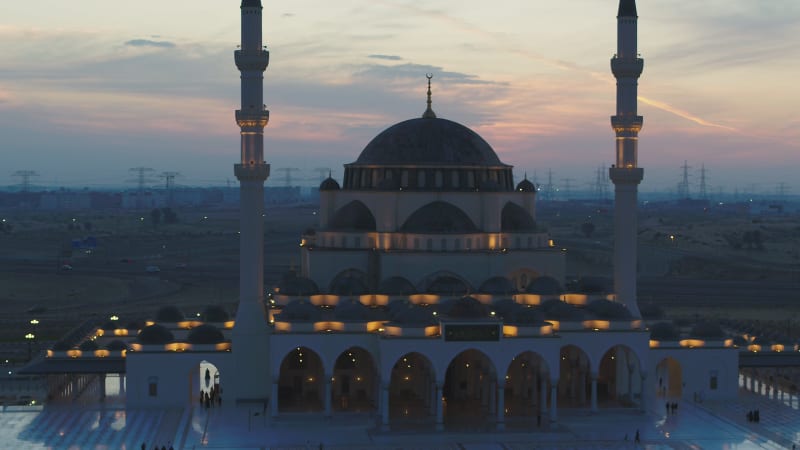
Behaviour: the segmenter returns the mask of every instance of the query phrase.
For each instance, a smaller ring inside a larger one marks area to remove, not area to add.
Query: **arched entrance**
[[[588,355],[583,350],[576,346],[569,345],[561,348],[560,353],[560,376],[557,391],[558,392],[557,403],[559,407],[570,408],[590,408],[591,380],[590,366]]]
[[[671,357],[667,357],[660,361],[656,367],[656,374],[655,379],[658,398],[680,398],[682,394],[683,381],[682,380],[682,369],[680,363]]]
[[[297,347],[284,358],[280,367],[278,387],[278,412],[321,412],[324,408],[323,396],[324,388],[324,372],[321,359],[314,351],[304,347]]]
[[[432,364],[426,357],[418,353],[414,352],[405,355],[396,361],[392,369],[389,388],[389,417],[395,426],[404,422],[409,423],[429,422],[436,411],[437,404],[436,391],[436,380]]]
[[[373,358],[367,350],[357,347],[353,347],[339,354],[334,366],[331,392],[333,409],[342,412],[375,412],[375,402],[378,385],[378,379]]]
[[[444,409],[444,424],[450,428],[479,429],[492,422],[497,412],[497,373],[492,363],[485,354],[477,350],[472,349],[461,352],[452,360],[447,369],[443,387]]]
[[[515,418],[537,418],[536,423],[541,424],[546,410],[547,396],[549,384],[549,371],[546,363],[541,356],[531,351],[526,351],[516,356],[510,364],[505,376],[505,393],[504,406],[506,420]]]
[[[191,370],[189,377],[189,402],[193,405],[199,405],[205,407],[217,406],[221,401],[222,388],[220,382],[220,373],[217,367],[213,364],[205,360],[203,360]]]
[[[640,362],[634,352],[628,347],[621,345],[617,345],[608,350],[601,359],[597,376],[597,403],[599,407],[637,407],[641,401],[642,390]]]

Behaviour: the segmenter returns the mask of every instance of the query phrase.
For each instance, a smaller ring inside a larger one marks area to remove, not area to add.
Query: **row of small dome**
[[[722,341],[730,338],[734,347],[747,347],[751,345],[764,346],[770,346],[776,344],[789,347],[793,347],[798,343],[783,335],[759,336],[755,336],[747,331],[739,330],[734,327],[733,330],[737,332],[743,331],[745,334],[733,334],[732,336],[725,332],[721,324],[717,322],[707,321],[702,321],[693,325],[685,337],[691,339],[698,339],[712,341]],[[652,340],[661,341],[678,341],[682,338],[680,329],[674,324],[670,322],[659,322],[650,326],[650,336]],[[725,326],[731,325],[726,321]]]
[[[403,299],[391,301],[386,307],[368,307],[354,299],[341,300],[334,308],[324,308],[316,306],[306,299],[297,299],[288,303],[274,319],[280,322],[315,322],[329,320],[353,322],[387,321],[406,324],[428,325],[437,323],[439,316],[457,319],[469,319],[476,320],[492,318],[498,318],[509,324],[543,324],[546,320],[571,321],[581,321],[589,319],[610,320],[632,320],[632,315],[623,304],[603,299],[594,300],[585,306],[574,306],[556,299],[548,300],[537,306],[522,305],[510,299],[498,300],[489,305],[483,303],[473,297],[466,296],[458,298],[452,298],[435,305],[418,305]]]
[[[223,307],[214,305],[206,307],[197,317],[188,317],[178,308],[170,304],[159,309],[155,315],[154,321],[164,323],[176,323],[188,320],[198,320],[203,322],[216,323],[223,323],[232,320],[229,313]],[[133,330],[141,330],[146,324],[141,321],[131,321],[123,323],[118,320],[110,320],[101,325],[100,329],[112,331],[120,329]]]
[[[543,295],[559,295],[565,292],[561,285],[555,278],[548,276],[540,276],[531,281],[523,292],[519,291],[511,280],[505,277],[499,276],[492,277],[483,282],[477,290],[473,290],[461,279],[450,276],[442,276],[431,281],[424,289],[420,290],[410,281],[404,277],[396,276],[385,279],[378,286],[376,290],[372,292],[361,278],[354,276],[345,276],[336,278],[331,284],[328,294],[339,295],[361,295],[373,293],[383,295],[412,295],[420,293],[447,295],[465,295],[471,292],[494,295],[512,295],[520,293]],[[282,295],[293,296],[306,296],[324,293],[312,279],[289,274],[278,284],[276,292]],[[600,294],[612,292],[612,283],[609,279],[601,277],[585,277],[578,280],[575,284],[575,293],[594,294]]]

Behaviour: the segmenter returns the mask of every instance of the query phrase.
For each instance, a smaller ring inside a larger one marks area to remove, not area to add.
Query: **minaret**
[[[234,371],[230,384],[225,383],[225,388],[233,393],[233,399],[266,399],[270,393],[269,352],[269,330],[263,303],[264,288],[263,278],[264,266],[263,243],[264,186],[271,167],[264,162],[263,147],[263,130],[270,116],[263,103],[263,74],[269,62],[269,53],[262,44],[262,11],[261,0],[241,0],[241,47],[234,52],[236,66],[241,73],[241,108],[235,112],[235,118],[241,130],[241,161],[234,166],[234,173],[240,183],[240,264],[239,302],[232,339]]]
[[[643,59],[639,58],[637,50],[637,24],[638,18],[635,0],[620,0],[617,19],[618,23],[618,37],[617,52],[611,60],[611,69],[617,81],[617,108],[616,115],[611,117],[611,123],[616,135],[616,162],[609,170],[609,176],[615,187],[614,228],[614,287],[617,301],[623,303],[635,317],[639,318],[640,314],[637,303],[637,205],[638,185],[643,178],[643,169],[637,166],[638,135],[643,123],[643,117],[637,114],[637,101],[638,79],[643,70]]]

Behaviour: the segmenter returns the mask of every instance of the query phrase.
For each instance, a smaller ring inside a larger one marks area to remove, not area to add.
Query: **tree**
[[[593,223],[586,221],[588,222],[584,222],[581,226],[581,230],[586,237],[589,239],[595,230],[595,226]]]

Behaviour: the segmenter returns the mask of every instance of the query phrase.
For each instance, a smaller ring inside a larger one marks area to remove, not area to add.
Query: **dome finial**
[[[433,73],[427,73],[426,77],[428,81],[427,100],[427,110],[423,113],[422,118],[436,118],[436,115],[432,109],[431,104],[432,106],[431,93],[431,80],[433,77]]]

